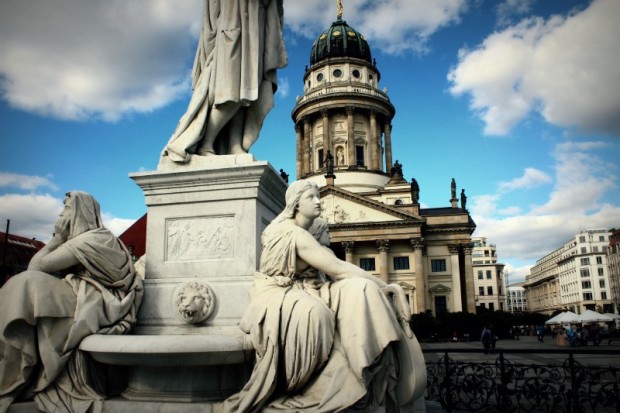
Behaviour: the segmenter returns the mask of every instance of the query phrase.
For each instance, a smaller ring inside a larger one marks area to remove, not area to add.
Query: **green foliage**
[[[413,315],[410,322],[413,330],[417,337],[422,340],[429,340],[434,335],[439,340],[451,340],[455,332],[459,340],[463,339],[464,334],[469,334],[470,340],[478,341],[484,324],[491,324],[494,334],[501,338],[510,338],[510,329],[514,326],[533,326],[543,324],[548,316],[536,313],[510,313],[502,311],[492,311],[479,307],[477,314],[462,312],[438,314],[435,318],[430,311]]]

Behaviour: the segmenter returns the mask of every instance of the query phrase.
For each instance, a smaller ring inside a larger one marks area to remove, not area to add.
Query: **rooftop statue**
[[[456,183],[454,178],[452,178],[451,183],[451,199],[456,199]]]
[[[124,334],[131,331],[142,296],[142,279],[136,275],[130,254],[123,244],[107,229],[103,227],[98,203],[90,194],[74,191],[66,194],[64,208],[56,225],[53,239],[33,257],[27,270],[11,278],[0,290],[0,412],[4,413],[13,401],[33,396],[40,410],[48,412],[85,412],[95,399],[101,399],[103,392],[101,372],[89,367],[91,360],[77,349],[82,339],[91,334]],[[52,274],[63,274],[63,279]]]
[[[303,412],[335,412],[354,407],[358,411],[371,411],[383,403],[389,412],[397,411],[399,405],[409,404],[423,393],[426,383],[426,369],[422,352],[409,326],[410,309],[401,286],[386,283],[350,263],[338,259],[330,249],[326,222],[319,219],[321,211],[318,188],[311,181],[299,180],[290,185],[286,193],[286,207],[263,232],[260,271],[255,274],[252,300],[240,323],[242,330],[249,334],[256,352],[256,363],[249,381],[239,393],[230,397],[224,404],[225,412],[252,412],[264,409]]]
[[[287,65],[287,58],[282,34],[283,0],[204,0],[203,24],[193,67],[193,93],[186,112],[181,118],[176,129],[162,153],[174,162],[183,163],[189,162],[192,155],[204,156],[248,153],[248,149],[257,139],[265,117],[274,105],[273,96],[277,88],[276,70]]]

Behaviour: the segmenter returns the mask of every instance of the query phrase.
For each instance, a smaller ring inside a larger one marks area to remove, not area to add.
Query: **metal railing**
[[[481,353],[482,349],[455,349],[439,348],[424,350],[428,377],[426,399],[439,402],[446,412],[540,412],[613,412],[620,413],[620,368],[607,365],[603,366],[585,365],[576,360],[576,355],[605,354],[618,360],[619,350],[601,348],[593,349],[550,349],[530,350],[524,349],[496,350],[497,358],[493,360],[479,362],[454,359],[466,353]],[[533,359],[540,359],[539,354],[560,354],[556,361],[549,359],[545,363],[523,362],[530,353]],[[512,354],[525,354],[518,362],[509,360]],[[436,361],[429,361],[431,354],[439,356]]]

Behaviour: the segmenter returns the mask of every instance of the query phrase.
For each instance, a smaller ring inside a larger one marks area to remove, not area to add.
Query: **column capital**
[[[387,239],[381,239],[376,241],[376,246],[378,250],[382,252],[386,252],[389,251],[390,246],[389,244],[389,240]]]
[[[456,243],[457,244],[448,244],[449,253],[453,255],[458,254],[460,248],[460,244]]]
[[[350,253],[355,251],[355,242],[353,241],[342,241],[341,244],[342,248],[346,251],[344,252]]]
[[[304,116],[302,120],[304,124],[304,125],[308,125],[312,122],[311,121],[309,116]]]
[[[347,106],[345,109],[346,114],[349,115],[353,115],[355,112],[355,108],[352,106]]]
[[[411,248],[415,250],[423,250],[425,249],[424,238],[422,237],[418,238],[411,238],[410,241]]]
[[[370,111],[370,117],[374,119],[376,119],[378,112],[376,110],[372,109]]]
[[[327,118],[329,115],[329,111],[326,109],[324,108],[320,110],[321,115],[323,118]]]
[[[296,133],[301,133],[303,126],[298,123],[295,124],[295,129]]]

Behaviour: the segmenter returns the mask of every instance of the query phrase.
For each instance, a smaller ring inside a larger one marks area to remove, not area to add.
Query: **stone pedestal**
[[[260,236],[265,227],[283,208],[286,185],[269,163],[255,161],[250,154],[202,158],[202,163],[181,168],[174,164],[160,165],[159,171],[134,173],[129,176],[144,190],[148,212],[144,299],[138,317],[137,334],[198,334],[238,332],[238,322],[249,302],[249,290],[252,285],[252,276],[258,268],[261,248]],[[194,281],[205,287],[211,298],[208,317],[204,320],[187,320],[187,315],[179,311],[180,304],[177,300],[183,289]]]
[[[127,336],[92,335],[83,340],[79,349],[87,352],[98,362],[124,369],[127,385],[121,395],[127,404],[117,399],[114,411],[131,411],[133,402],[183,403],[204,403],[208,406],[240,390],[249,378],[254,352],[248,338],[240,329],[238,323],[249,303],[254,273],[259,267],[262,231],[284,207],[286,184],[268,162],[255,161],[252,154],[194,158],[189,165],[160,164],[157,171],[134,173],[129,176],[144,190],[148,212],[144,280],[144,298],[139,311],[134,334]]]

